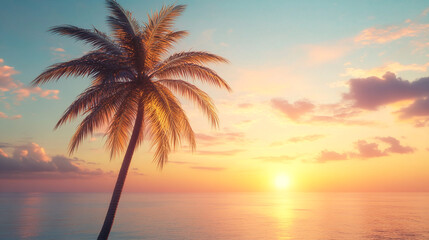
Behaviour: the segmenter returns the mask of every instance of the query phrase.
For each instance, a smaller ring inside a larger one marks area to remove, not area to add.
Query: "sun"
[[[276,176],[274,183],[275,187],[279,190],[283,190],[288,188],[290,185],[290,179],[287,175],[283,174],[280,174]]]

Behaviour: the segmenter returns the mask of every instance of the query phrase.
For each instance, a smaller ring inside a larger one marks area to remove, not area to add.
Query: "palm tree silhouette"
[[[198,51],[181,52],[166,56],[176,42],[187,35],[187,31],[172,31],[175,19],[186,9],[184,5],[176,5],[163,6],[161,10],[150,15],[147,22],[141,26],[129,11],[124,10],[115,0],[105,0],[110,11],[107,21],[112,31],[111,37],[95,29],[84,29],[70,25],[55,26],[50,31],[57,34],[68,36],[91,45],[94,49],[77,59],[52,65],[32,81],[33,87],[65,77],[90,77],[91,84],[66,110],[56,125],[55,129],[81,115],[84,116],[69,144],[69,154],[73,153],[84,139],[98,129],[107,127],[106,138],[106,145],[110,152],[111,158],[121,153],[126,149],[125,154],[102,229],[97,239],[108,239],[131,160],[137,145],[141,144],[145,137],[151,140],[152,145],[155,149],[154,160],[161,170],[167,161],[169,152],[181,143],[182,138],[188,141],[191,148],[195,149],[195,137],[186,115],[174,93],[178,94],[196,103],[214,127],[218,126],[218,118],[212,99],[203,91],[194,85],[182,79],[196,79],[230,91],[229,84],[204,64],[208,63],[227,63],[226,59],[208,52]]]

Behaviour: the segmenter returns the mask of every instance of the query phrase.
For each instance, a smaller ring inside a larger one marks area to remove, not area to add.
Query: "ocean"
[[[277,193],[123,193],[113,228],[109,239],[183,240],[188,239],[199,240],[230,239],[234,240],[291,239],[327,240],[332,239],[350,240],[357,239],[429,239],[429,193]],[[70,239],[95,239],[101,227],[111,194],[99,193],[0,193],[0,240],[24,239],[51,240]]]

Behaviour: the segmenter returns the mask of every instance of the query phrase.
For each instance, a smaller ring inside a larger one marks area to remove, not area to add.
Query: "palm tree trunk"
[[[104,223],[97,239],[100,240],[107,240],[109,236],[113,223],[118,205],[123,188],[124,184],[127,174],[132,158],[137,142],[142,125],[143,117],[143,107],[139,104],[138,110],[134,127],[126,153],[124,157],[123,161],[116,183],[112,196],[108,210],[106,215]]]

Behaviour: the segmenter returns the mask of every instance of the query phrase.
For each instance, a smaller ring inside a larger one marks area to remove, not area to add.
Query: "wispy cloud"
[[[320,123],[323,124],[331,124],[354,125],[374,125],[374,122],[357,119],[349,119],[359,115],[360,111],[352,108],[349,106],[345,106],[342,104],[324,104],[318,105],[314,104],[308,100],[302,100],[291,103],[284,99],[279,98],[271,99],[271,104],[272,108],[281,113],[285,117],[297,123],[308,124]]]
[[[46,90],[39,87],[30,87],[16,80],[14,80],[12,76],[20,73],[13,68],[14,67],[8,66],[3,64],[5,60],[0,59],[0,92],[11,92],[11,95],[14,95],[16,101],[21,101],[33,95],[48,99],[58,99],[59,90]]]
[[[18,119],[22,118],[22,115],[17,114],[19,115],[8,116],[7,114],[6,114],[2,112],[0,112],[0,118],[9,119]]]
[[[369,69],[365,69],[349,67],[346,68],[345,73],[342,73],[341,76],[362,78],[372,76],[381,77],[387,72],[393,72],[397,73],[407,71],[412,71],[423,72],[427,71],[427,70],[429,66],[429,62],[424,64],[412,64],[404,65],[398,62],[389,62],[391,63],[387,63],[382,66],[377,67]]]
[[[357,36],[354,38],[355,42],[365,45],[374,44],[382,44],[390,42],[406,37],[415,37],[428,29],[429,29],[429,24],[418,23],[411,21],[406,21],[399,25],[393,25],[386,27],[373,27],[365,29]]]

